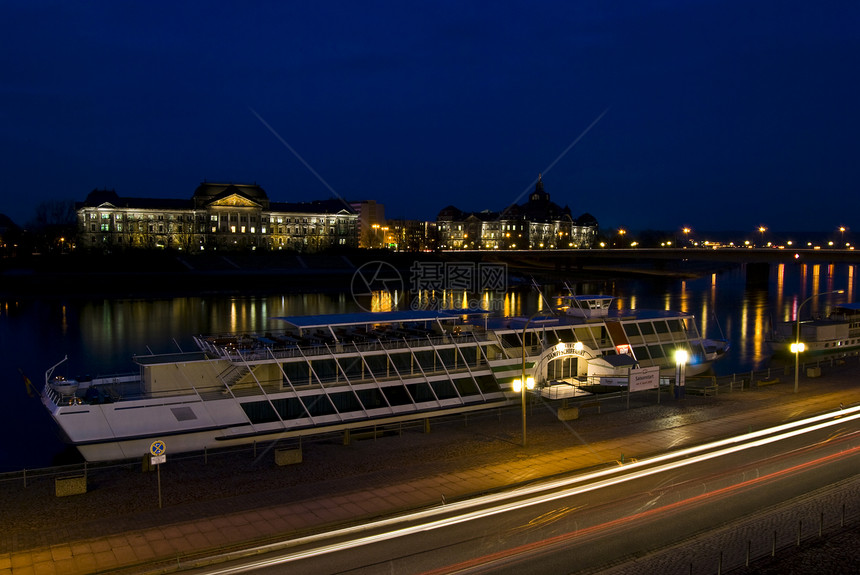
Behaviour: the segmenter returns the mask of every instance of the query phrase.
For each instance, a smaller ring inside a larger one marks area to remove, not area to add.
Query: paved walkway
[[[802,378],[801,393],[794,394],[791,382],[711,397],[690,397],[680,402],[667,401],[627,410],[621,400],[605,404],[599,415],[594,408],[584,410],[579,420],[562,424],[543,405],[532,406],[528,420],[529,448],[518,447],[520,416],[516,409],[464,426],[434,426],[432,434],[382,438],[360,447],[390,459],[387,468],[362,472],[360,459],[344,459],[355,470],[332,481],[309,481],[300,486],[192,502],[77,522],[73,519],[49,529],[39,523],[39,505],[62,506],[80,497],[98,505],[99,490],[110,491],[110,485],[100,484],[85,495],[39,502],[27,489],[14,487],[16,498],[31,499],[33,528],[17,527],[0,536],[0,575],[168,572],[178,560],[318,531],[338,524],[358,522],[409,509],[430,506],[540,478],[670,450],[733,435],[849,405],[860,404],[860,368],[853,358],[848,365],[822,368],[823,376],[814,380]],[[456,452],[467,435],[471,440],[502,445],[476,457]],[[422,442],[435,442],[436,451],[423,452]],[[328,446],[346,453],[352,447]],[[305,447],[306,455],[318,447],[313,444]],[[316,465],[307,457],[303,467]],[[18,526],[28,518],[16,517]]]

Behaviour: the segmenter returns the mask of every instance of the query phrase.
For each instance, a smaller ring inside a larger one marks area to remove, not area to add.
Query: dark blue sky
[[[597,216],[601,226],[646,229],[750,230],[764,224],[774,230],[828,230],[851,225],[860,211],[860,111],[860,2],[708,1],[496,3],[300,2],[202,3],[5,1],[0,22],[0,164],[4,185],[0,210],[20,224],[32,219],[38,202],[55,199],[83,200],[92,188],[114,188],[121,196],[189,198],[200,181],[258,182],[276,202],[339,197],[383,201],[387,216],[431,219],[449,203],[465,210],[502,209],[531,189],[539,171],[554,202]],[[283,143],[287,142],[328,185],[324,185]],[[606,114],[561,158],[557,158],[606,110]]]

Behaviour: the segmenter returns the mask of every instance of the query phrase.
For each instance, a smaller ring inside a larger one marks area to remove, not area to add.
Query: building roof
[[[550,195],[544,189],[541,176],[539,176],[535,189],[530,196],[528,201],[520,205],[516,204],[510,205],[501,212],[497,212],[486,210],[479,212],[465,212],[452,205],[443,208],[437,216],[437,220],[452,221],[463,221],[470,217],[476,218],[482,221],[505,220],[527,220],[531,222],[551,222],[566,219],[572,220],[570,207],[561,207],[550,200]]]
[[[280,212],[324,214],[337,214],[343,212],[350,214],[356,214],[357,212],[349,203],[336,199],[330,199],[307,202],[272,202],[269,209],[274,212]]]
[[[76,202],[75,206],[76,210],[86,207],[91,207],[96,208],[107,204],[108,205],[119,208],[140,209],[160,209],[171,210],[192,209],[193,205],[191,200],[173,199],[121,197],[113,190],[92,190],[84,202]]]

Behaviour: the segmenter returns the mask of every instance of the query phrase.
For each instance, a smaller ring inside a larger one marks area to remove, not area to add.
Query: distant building
[[[354,247],[358,245],[357,214],[352,207],[338,200],[330,200],[296,203],[271,202],[263,188],[257,185],[213,183],[203,182],[189,200],[120,197],[114,190],[93,190],[84,202],[76,204],[78,231],[78,247],[88,249],[165,248],[193,251],[208,249],[251,249],[316,251],[335,246]]]
[[[364,200],[350,203],[351,208],[358,214],[358,229],[359,247],[366,248],[378,248],[382,246],[383,242],[383,229],[386,225],[384,205],[371,200]]]
[[[10,257],[18,254],[19,243],[22,233],[21,228],[14,223],[9,217],[4,214],[0,213],[0,257]]]
[[[437,229],[440,249],[555,249],[590,248],[597,234],[598,228],[597,220],[587,213],[575,219],[571,217],[571,210],[567,207],[562,208],[550,200],[550,196],[544,189],[541,176],[527,202],[521,205],[512,205],[502,212],[483,211],[466,213],[453,206],[446,207],[437,215]]]

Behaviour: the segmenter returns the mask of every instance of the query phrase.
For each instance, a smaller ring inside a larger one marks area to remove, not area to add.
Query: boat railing
[[[361,342],[334,342],[311,345],[276,347],[278,346],[261,346],[250,348],[240,348],[232,346],[216,346],[204,339],[199,340],[206,351],[230,361],[255,361],[271,359],[286,359],[358,352],[363,353],[425,347],[435,347],[491,341],[491,337],[485,333],[468,332],[461,335],[445,334],[420,338],[378,339]]]

